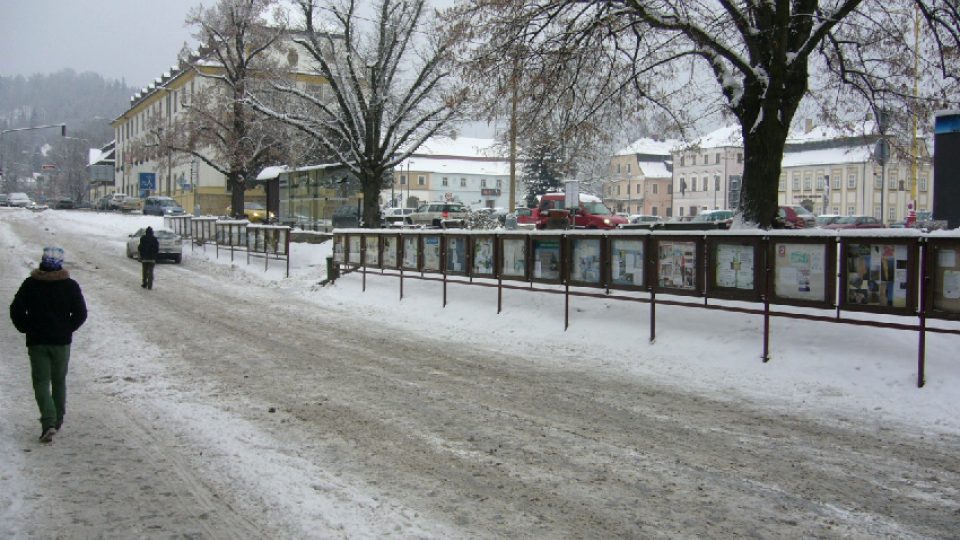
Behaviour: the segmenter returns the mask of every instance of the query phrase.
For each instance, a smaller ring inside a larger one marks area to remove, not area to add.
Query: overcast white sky
[[[48,74],[64,68],[71,68],[78,72],[93,71],[108,78],[123,79],[131,86],[144,86],[174,64],[179,51],[185,41],[195,45],[184,22],[190,7],[213,4],[208,0],[0,0],[0,75],[30,75],[35,73]]]

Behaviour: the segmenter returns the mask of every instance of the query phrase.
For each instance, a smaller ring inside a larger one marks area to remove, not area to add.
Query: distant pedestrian
[[[152,289],[154,277],[154,268],[159,252],[159,242],[153,231],[152,227],[147,227],[144,235],[141,237],[138,248],[138,252],[142,266],[142,288]]]
[[[40,440],[49,443],[62,425],[65,413],[66,391],[66,379],[73,333],[80,328],[87,318],[87,310],[80,286],[62,266],[64,253],[61,247],[45,247],[39,269],[33,270],[18,290],[10,307],[10,317],[17,330],[26,335],[26,344],[30,360],[32,381],[36,401],[40,410],[42,430]]]

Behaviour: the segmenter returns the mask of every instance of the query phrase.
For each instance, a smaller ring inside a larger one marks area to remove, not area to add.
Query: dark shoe
[[[40,442],[47,443],[51,442],[56,434],[58,430],[54,427],[49,427],[44,429],[42,434],[39,438]]]
[[[55,426],[58,431],[60,430],[63,424],[63,418],[59,418],[57,421]]]
[[[145,284],[141,284],[142,289],[143,288],[147,288],[147,285]]]

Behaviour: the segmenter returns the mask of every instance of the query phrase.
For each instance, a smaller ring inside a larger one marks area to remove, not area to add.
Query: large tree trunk
[[[376,172],[367,172],[364,177],[360,178],[363,196],[363,210],[362,217],[365,228],[380,228],[380,205],[379,201],[383,180],[383,174],[381,170]]]
[[[239,172],[233,171],[227,175],[227,180],[231,188],[231,203],[232,217],[239,219],[244,219],[245,184]]]
[[[781,160],[787,134],[787,130],[774,118],[773,120],[762,120],[752,131],[744,128],[743,137],[745,158],[742,185],[742,205],[744,216],[747,220],[753,220],[762,228],[771,228],[777,215],[779,178],[781,171]]]

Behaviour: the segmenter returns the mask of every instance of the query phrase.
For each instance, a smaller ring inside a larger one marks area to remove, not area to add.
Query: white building
[[[736,209],[739,205],[740,190],[743,171],[743,144],[739,126],[727,126],[714,131],[680,149],[673,152],[672,201],[673,217],[680,218],[694,216],[705,210],[722,209]]]
[[[509,158],[500,155],[495,139],[460,137],[455,138],[438,137],[428,141],[395,168],[393,185],[381,192],[381,200],[385,206],[414,207],[423,202],[444,201],[459,201],[473,208],[509,208],[510,168]],[[516,202],[522,201],[524,190],[519,180],[520,172],[518,164],[517,171]]]

